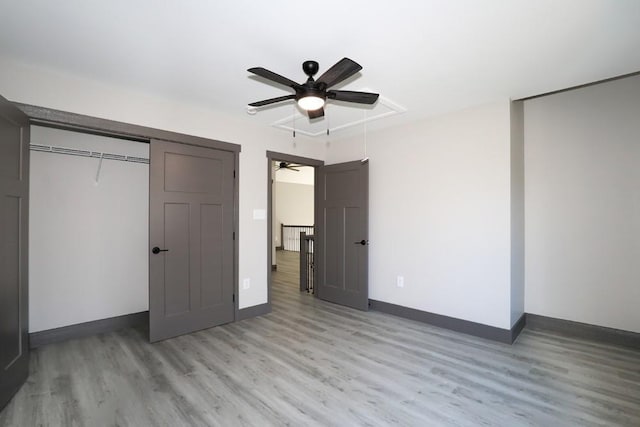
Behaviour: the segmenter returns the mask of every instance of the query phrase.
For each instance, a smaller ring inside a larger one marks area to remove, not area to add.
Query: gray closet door
[[[316,248],[317,294],[320,299],[362,310],[368,310],[368,163],[357,161],[319,167],[316,182],[318,186],[317,215]]]
[[[153,140],[150,149],[150,338],[153,342],[234,321],[234,227],[233,220],[234,198],[234,153],[213,149]]]
[[[5,99],[0,96],[0,410],[5,406],[27,378],[29,363],[28,340],[28,240],[29,122],[28,117]]]

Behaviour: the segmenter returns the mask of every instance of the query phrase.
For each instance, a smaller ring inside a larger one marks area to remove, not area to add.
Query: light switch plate
[[[266,218],[266,210],[264,209],[254,209],[253,212],[253,219],[256,220],[265,220]]]

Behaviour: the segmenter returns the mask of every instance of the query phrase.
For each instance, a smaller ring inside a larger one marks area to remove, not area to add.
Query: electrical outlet
[[[402,276],[397,276],[397,287],[399,288],[403,288],[404,286],[404,277]]]
[[[243,290],[247,290],[250,289],[250,278],[247,278],[243,279]]]

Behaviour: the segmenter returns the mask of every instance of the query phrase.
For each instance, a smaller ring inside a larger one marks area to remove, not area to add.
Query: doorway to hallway
[[[268,166],[268,179],[267,183],[268,199],[268,303],[271,304],[272,279],[272,270],[277,268],[277,247],[274,236],[275,220],[273,198],[276,168],[285,168],[291,164],[314,166],[314,244],[313,275],[314,295],[320,299],[362,310],[368,310],[368,192],[368,159],[324,166],[323,162],[279,153],[267,152]]]
[[[274,275],[297,290],[312,292],[312,279],[301,280],[301,272],[308,278],[313,278],[312,264],[306,262],[309,241],[313,238],[315,219],[315,177],[316,167],[321,166],[321,161],[282,154],[267,152],[269,163],[269,192],[268,196],[269,230],[269,293],[270,295]],[[301,268],[301,255],[305,265]]]
[[[313,167],[295,163],[279,161],[274,161],[273,166],[274,173],[273,175],[272,208],[274,233],[273,238],[276,249],[272,269],[276,270],[284,263],[288,264],[287,271],[295,270],[301,291],[313,292],[313,268],[314,210],[314,179],[315,171]],[[297,258],[296,262],[292,259]]]

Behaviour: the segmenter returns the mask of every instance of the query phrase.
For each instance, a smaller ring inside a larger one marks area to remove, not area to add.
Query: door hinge
[[[236,234],[234,230],[233,235],[233,239],[235,242],[235,238]]]
[[[233,302],[235,302],[235,292],[232,297]]]
[[[234,169],[233,174],[234,179],[236,176],[236,172]]]

